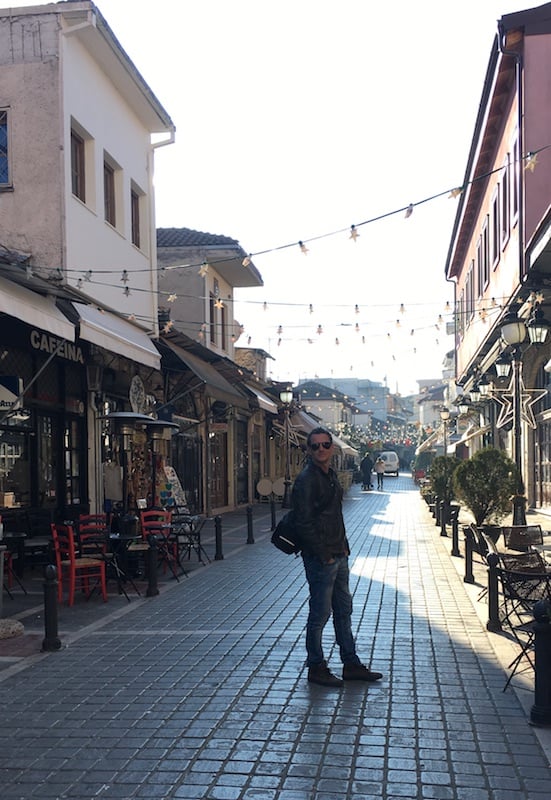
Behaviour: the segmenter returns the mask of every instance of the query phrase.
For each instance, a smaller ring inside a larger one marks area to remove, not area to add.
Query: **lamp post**
[[[281,401],[284,407],[284,440],[285,464],[284,487],[284,493],[282,501],[282,508],[290,508],[290,489],[291,485],[290,468],[290,408],[293,398],[292,388],[288,387],[281,391],[279,395]]]
[[[442,422],[443,428],[443,442],[444,456],[448,455],[447,454],[447,428],[448,422],[450,418],[450,412],[447,407],[443,406],[440,410],[440,418]]]
[[[512,396],[511,404],[513,432],[513,459],[517,468],[519,485],[517,493],[513,499],[513,525],[526,525],[524,485],[522,465],[522,431],[521,427],[523,392],[522,369],[522,356],[521,345],[524,341],[528,331],[530,344],[542,344],[546,339],[548,328],[540,309],[537,307],[527,325],[519,316],[516,310],[512,310],[505,315],[501,328],[501,338],[506,345],[511,348],[511,359],[503,358],[504,354],[496,361],[496,370],[500,376],[508,376],[512,367],[512,375],[510,389]]]

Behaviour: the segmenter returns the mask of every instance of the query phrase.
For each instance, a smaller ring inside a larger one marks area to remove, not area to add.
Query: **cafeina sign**
[[[71,342],[53,336],[42,331],[33,329],[30,334],[30,343],[33,349],[46,353],[50,355],[55,354],[60,357],[73,362],[83,364],[85,363],[81,347]]]

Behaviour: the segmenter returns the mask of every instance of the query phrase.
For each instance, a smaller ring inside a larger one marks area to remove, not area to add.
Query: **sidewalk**
[[[362,493],[356,484],[345,499],[345,517],[352,548],[351,577],[359,651],[363,659],[386,674],[380,683],[368,686],[349,684],[337,691],[307,684],[303,642],[308,600],[300,560],[279,553],[270,545],[270,506],[254,506],[254,544],[248,544],[245,512],[223,517],[224,560],[195,568],[186,579],[164,583],[157,598],[108,599],[109,612],[99,600],[61,612],[62,651],[9,659],[0,672],[3,726],[0,732],[0,773],[2,800],[121,798],[180,798],[218,800],[360,800],[403,798],[450,800],[545,800],[550,796],[549,731],[532,728],[516,691],[502,691],[507,676],[503,638],[485,632],[475,588],[464,585],[458,560],[450,556],[451,540],[442,537],[410,476],[386,479],[384,491]],[[326,638],[328,659],[336,672],[340,668],[329,624]],[[80,631],[64,621],[71,612],[90,614]],[[26,634],[44,635],[32,615],[25,620]]]

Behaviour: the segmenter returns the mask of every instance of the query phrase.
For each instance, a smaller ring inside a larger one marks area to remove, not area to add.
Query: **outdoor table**
[[[11,531],[4,530],[3,539],[8,549],[17,553],[17,559],[15,560],[14,573],[20,580],[23,576],[25,563],[25,541],[27,538],[27,534],[23,532]]]
[[[128,567],[128,555],[131,545],[140,541],[142,537],[138,534],[112,533],[107,534],[109,548],[113,558],[108,562],[114,571],[117,582],[119,593],[123,593],[128,601],[130,600],[124,586],[127,581],[130,584],[138,596],[142,596],[140,592],[129,572]]]

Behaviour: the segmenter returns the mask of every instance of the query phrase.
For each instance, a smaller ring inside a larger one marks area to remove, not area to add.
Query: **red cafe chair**
[[[100,585],[103,601],[107,602],[106,577],[106,567],[105,562],[102,558],[82,557],[77,555],[73,525],[52,523],[51,527],[54,545],[58,583],[58,601],[62,602],[64,582],[68,583],[68,605],[72,607],[77,586],[84,591],[88,599],[96,587]],[[91,580],[95,580],[94,586],[90,588]]]

